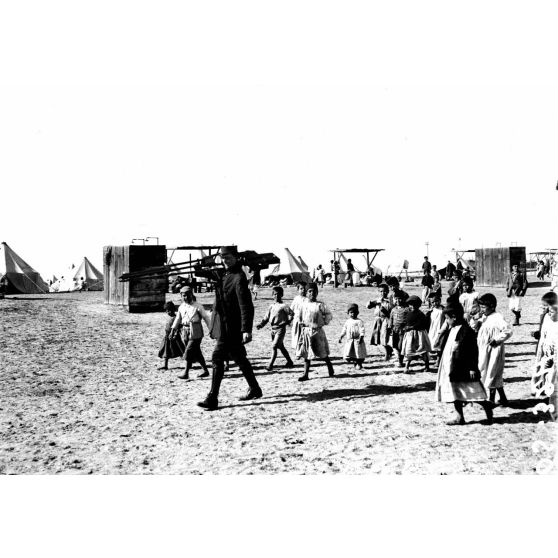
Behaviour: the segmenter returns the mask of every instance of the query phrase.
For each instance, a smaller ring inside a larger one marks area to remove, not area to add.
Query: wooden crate
[[[105,283],[104,290],[106,303],[123,306],[127,308],[129,312],[152,312],[163,311],[168,287],[168,280],[167,276],[159,277],[150,277],[138,279],[133,279],[127,282],[119,282],[121,274],[145,270],[146,268],[165,265],[167,257],[166,246],[162,245],[129,245],[127,246],[104,246],[103,253]]]
[[[525,247],[499,247],[497,248],[483,248],[475,250],[476,270],[476,281],[478,286],[486,286],[501,287],[505,286],[508,277],[511,271],[511,265],[518,264],[521,270],[525,272],[526,264],[526,251]]]

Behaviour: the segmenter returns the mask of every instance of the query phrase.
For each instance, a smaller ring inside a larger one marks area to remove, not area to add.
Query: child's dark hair
[[[280,286],[277,286],[273,287],[272,291],[276,293],[281,297],[283,297],[284,293],[284,291],[282,287]]]
[[[307,283],[303,281],[298,281],[296,284],[297,288],[303,287],[301,288],[307,289]]]
[[[422,303],[421,299],[417,296],[415,295],[411,295],[407,300],[407,304],[413,307],[415,310],[420,308]]]
[[[437,300],[441,301],[442,297],[441,292],[439,291],[433,291],[435,292],[431,292],[428,296],[428,298],[433,300]]]
[[[473,287],[474,283],[471,277],[465,277],[462,279],[462,283],[466,285]]]
[[[353,303],[349,305],[347,309],[347,313],[351,312],[352,310],[357,317],[359,313],[358,305],[354,303]]]
[[[479,297],[478,301],[479,305],[487,306],[488,307],[492,308],[496,308],[497,304],[496,296],[490,293],[486,293]]]
[[[165,312],[170,311],[176,312],[176,305],[171,301],[167,301],[164,306],[164,310]]]
[[[464,323],[464,309],[462,305],[457,301],[453,301],[444,308],[443,313],[445,316],[452,317],[456,319],[457,323]]]
[[[542,301],[547,304],[550,305],[556,305],[558,302],[558,294],[555,292],[546,292],[542,297]]]
[[[378,289],[384,291],[388,291],[389,289],[389,288],[388,284],[384,283],[380,283],[378,286]]]

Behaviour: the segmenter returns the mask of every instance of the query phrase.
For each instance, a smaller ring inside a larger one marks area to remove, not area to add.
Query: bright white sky
[[[443,265],[451,248],[488,246],[516,242],[532,250],[558,245],[556,219],[558,168],[558,38],[555,2],[426,1],[374,2],[283,1],[73,2],[3,2],[0,9],[0,164],[1,204],[0,237],[46,277],[87,256],[101,268],[103,244],[127,244],[135,237],[158,236],[166,245],[237,243],[242,250],[277,251],[286,246],[312,266],[329,260],[328,248],[365,246],[387,248],[375,263],[398,268],[405,257],[418,269],[429,240],[431,260]]]

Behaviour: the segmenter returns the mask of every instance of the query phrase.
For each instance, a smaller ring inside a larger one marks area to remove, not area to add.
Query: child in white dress
[[[428,333],[429,338],[434,359],[433,366],[436,367],[438,362],[438,358],[440,354],[440,342],[439,335],[445,321],[444,308],[441,303],[441,294],[438,292],[432,292],[429,296],[431,307],[427,314],[430,323]]]
[[[381,284],[378,288],[378,296],[376,300],[372,300],[368,302],[367,309],[373,309],[372,331],[370,341],[371,345],[382,346],[385,348],[385,360],[388,361],[391,357],[393,353],[393,349],[389,343],[390,334],[389,325],[389,318],[393,305],[389,298],[389,289],[387,284]]]
[[[459,303],[464,307],[464,318],[467,323],[479,313],[479,307],[478,302],[479,294],[474,289],[473,282],[470,277],[465,277],[462,281],[464,292],[459,297]]]
[[[536,354],[535,367],[531,381],[531,394],[540,397],[546,398],[552,394],[553,388],[551,389],[554,364],[557,357],[555,350],[558,340],[558,294],[553,292],[549,292],[542,296],[542,302],[547,307],[547,312],[544,316],[542,323],[539,341]]]
[[[298,358],[304,358],[304,374],[299,379],[299,381],[305,381],[309,379],[310,362],[315,359],[323,359],[326,363],[330,377],[334,376],[334,371],[333,366],[329,357],[329,345],[323,326],[329,324],[333,318],[330,309],[323,303],[317,300],[318,288],[317,283],[309,283],[307,291],[307,300],[300,308],[298,314],[298,319],[301,325],[301,331],[296,354]]]
[[[353,362],[356,369],[361,370],[362,364],[366,358],[366,348],[364,339],[365,333],[365,329],[363,321],[358,318],[359,310],[357,304],[350,304],[347,311],[349,317],[344,325],[339,340],[340,344],[345,336],[346,338],[343,354],[344,361]]]
[[[488,293],[479,297],[480,315],[478,319],[472,321],[476,328],[478,328],[479,368],[481,375],[481,380],[485,388],[489,390],[491,403],[495,401],[496,391],[499,396],[501,405],[507,405],[508,401],[504,389],[503,377],[505,362],[505,351],[504,344],[512,335],[512,329],[501,314],[496,311],[497,302],[494,294]]]
[[[301,328],[298,319],[301,307],[307,300],[306,296],[307,290],[307,284],[304,282],[297,282],[297,291],[298,293],[294,298],[290,306],[294,316],[291,323],[291,348],[295,350],[297,349]]]

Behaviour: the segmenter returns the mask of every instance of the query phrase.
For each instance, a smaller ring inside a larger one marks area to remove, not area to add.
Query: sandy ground
[[[466,407],[467,426],[446,426],[451,406],[434,402],[435,374],[421,372],[417,363],[414,374],[405,374],[392,363],[385,364],[377,349],[371,346],[364,370],[358,372],[341,361],[341,346],[337,342],[348,302],[357,302],[369,332],[371,311],[364,309],[375,288],[324,289],[319,296],[333,309],[334,321],[326,328],[337,376],[329,379],[324,365],[313,365],[309,383],[297,382],[303,366],[299,361],[294,369],[264,370],[269,352],[269,329],[256,330],[248,351],[264,393],[262,400],[238,402],[248,387],[235,366],[227,375],[222,386],[219,412],[206,412],[195,405],[204,398],[210,386],[208,379],[185,382],[176,378],[181,362],[171,361],[169,372],[155,370],[162,362],[156,357],[166,318],[164,314],[129,314],[121,308],[104,305],[102,293],[10,297],[0,302],[0,371],[2,390],[0,397],[0,474],[135,474],[166,473],[173,474],[334,473],[531,474],[545,470],[545,459],[554,457],[557,425],[531,411],[536,402],[529,396],[529,376],[536,344],[529,334],[537,327],[539,301],[546,288],[531,288],[526,298],[523,323],[507,343],[506,390],[512,405],[495,409],[495,425],[483,425],[484,413],[478,406]],[[270,290],[262,290],[256,303],[256,320],[260,320],[271,300]],[[503,289],[491,289],[498,297],[501,311],[510,320]],[[201,345],[209,361],[213,341],[206,337]],[[212,294],[200,294],[197,300],[210,305]],[[290,301],[296,293],[289,288],[284,299]],[[405,287],[408,292],[417,293],[419,288]]]

